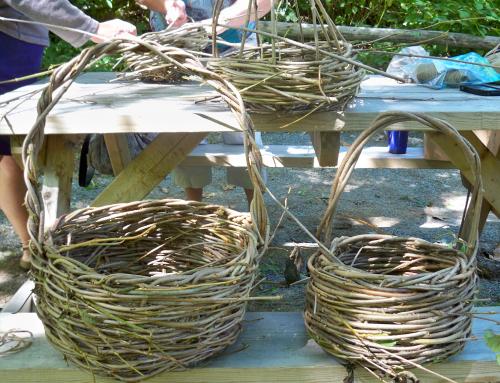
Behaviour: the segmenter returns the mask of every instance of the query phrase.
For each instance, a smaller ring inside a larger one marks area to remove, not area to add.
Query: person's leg
[[[184,189],[187,200],[202,201],[203,195],[203,187],[211,183],[212,178],[211,169],[210,167],[196,166],[187,166],[179,165],[174,170],[172,174],[173,176],[173,182],[178,186]]]
[[[254,192],[253,186],[249,176],[246,168],[227,167],[227,183],[243,188],[247,199],[248,205],[249,207],[253,198]],[[224,144],[231,145],[243,145],[243,134],[238,132],[230,133],[223,133],[222,137],[223,137]],[[259,146],[263,145],[261,136],[261,132],[255,132],[255,138],[256,142]],[[264,179],[266,179],[266,169],[264,168],[261,173]]]
[[[8,136],[0,136],[0,208],[12,225],[23,246],[23,255],[21,261],[21,267],[28,268],[30,263],[30,255],[27,247],[29,240],[27,228],[28,214],[24,205],[24,198],[26,191],[22,171],[10,154],[10,140]],[[0,32],[0,45],[7,54],[0,54],[0,82],[29,75],[39,71],[44,47],[24,42]],[[35,81],[34,79],[0,84],[0,95]]]
[[[189,200],[201,202],[203,198],[203,189],[201,188],[191,188],[189,187],[184,189],[185,191],[186,199]]]
[[[247,199],[248,205],[250,208],[250,204],[253,199],[254,191],[254,189],[252,188],[250,189],[244,189],[245,194]]]
[[[0,156],[0,208],[4,213],[7,218],[12,225],[22,244],[23,248],[23,254],[21,260],[21,265],[24,269],[29,267],[30,259],[28,248],[29,237],[27,229],[28,213],[24,205],[24,197],[26,193],[26,187],[23,178],[23,173],[15,161],[12,156],[8,155]]]
[[[247,200],[249,207],[253,197],[254,190],[248,173],[247,168],[235,167],[228,167],[226,171],[226,175],[227,183],[235,186],[240,187],[244,190]]]

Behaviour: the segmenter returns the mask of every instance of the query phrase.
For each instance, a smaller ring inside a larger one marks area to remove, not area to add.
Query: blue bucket
[[[387,131],[388,139],[389,152],[395,154],[405,154],[407,150],[408,136],[408,131]]]

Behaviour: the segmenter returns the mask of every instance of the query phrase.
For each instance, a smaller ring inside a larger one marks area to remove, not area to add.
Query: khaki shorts
[[[202,188],[212,182],[212,172],[210,167],[200,166],[186,166],[180,165],[172,172],[173,178],[173,182],[178,186],[184,188]],[[253,187],[246,168],[228,167],[226,175],[227,183],[246,189],[253,189]],[[224,144],[229,145],[243,145],[243,134],[238,132],[224,132],[222,136]],[[255,137],[256,141],[259,146],[262,146],[262,141],[260,132],[256,132]],[[262,175],[265,180],[266,178],[265,169],[263,169]]]

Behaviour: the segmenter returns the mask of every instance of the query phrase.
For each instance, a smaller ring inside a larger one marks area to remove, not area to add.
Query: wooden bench
[[[387,147],[369,147],[364,149],[357,164],[357,168],[454,168],[453,164],[449,161],[429,159],[424,155],[424,149],[420,147],[409,147],[406,154],[395,154],[389,153]],[[305,145],[265,145],[261,150],[264,166],[271,167],[314,168],[321,168],[320,164],[313,146]],[[245,158],[242,145],[212,144],[197,146],[181,164],[189,166],[223,166],[246,167]],[[341,146],[339,152],[338,163],[342,161],[349,148]]]
[[[243,330],[237,342],[221,355],[194,368],[185,371],[163,373],[147,381],[153,383],[165,382],[174,383],[221,383],[228,382],[251,383],[271,382],[304,383],[343,383],[346,376],[345,368],[307,337],[301,312],[252,312],[247,314]],[[115,382],[111,379],[96,377],[67,363],[59,352],[54,349],[46,340],[42,324],[34,313],[23,313],[19,314],[0,314],[0,333],[13,328],[28,330],[33,333],[34,341],[32,346],[21,352],[0,357],[0,381],[8,383],[66,383]],[[425,367],[460,383],[492,383],[500,381],[500,367],[496,362],[495,354],[487,347],[483,337],[486,330],[495,328],[495,324],[489,321],[473,319],[473,340],[468,341],[464,351],[447,361]],[[378,383],[379,381],[359,367],[355,372],[355,383]],[[445,381],[429,373],[412,369],[422,383],[436,383]],[[500,319],[500,314],[484,314],[495,310],[495,307],[476,308],[481,316],[496,320]]]

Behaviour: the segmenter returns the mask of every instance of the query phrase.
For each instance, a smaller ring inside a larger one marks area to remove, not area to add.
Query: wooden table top
[[[197,132],[226,131],[238,129],[233,115],[223,103],[197,102],[215,94],[209,87],[193,83],[169,85],[163,84],[150,84],[137,81],[116,81],[114,73],[93,72],[80,75],[47,118],[46,134],[55,134],[149,132]],[[461,92],[456,89],[434,90],[414,84],[402,84],[380,76],[369,76],[363,81],[359,94],[348,106],[344,112],[316,112],[298,121],[298,115],[252,115],[257,131],[308,131],[363,130],[380,112],[391,111],[425,112],[447,120],[460,130],[500,130],[500,97],[484,97]],[[36,103],[40,94],[34,92],[43,88],[43,83],[37,83],[0,96],[0,134],[27,134],[36,118]],[[393,126],[393,128],[417,130],[423,128],[414,124]]]

